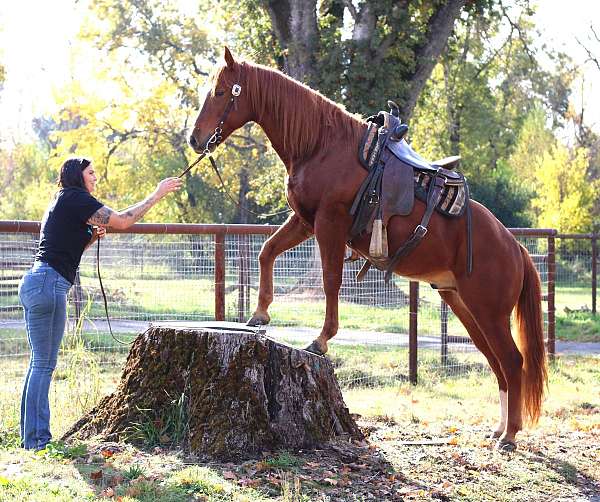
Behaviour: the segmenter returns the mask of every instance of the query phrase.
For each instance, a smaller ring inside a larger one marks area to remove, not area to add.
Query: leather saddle
[[[371,233],[371,243],[367,261],[356,279],[361,280],[371,264],[386,272],[386,282],[390,279],[393,270],[401,258],[414,249],[426,234],[429,220],[434,210],[450,217],[458,217],[467,212],[468,243],[467,257],[469,273],[472,265],[471,252],[469,198],[467,181],[462,174],[453,170],[460,163],[460,156],[455,156],[429,162],[414,151],[404,138],[409,127],[401,122],[397,105],[388,100],[391,112],[382,111],[367,119],[368,125],[359,149],[359,159],[369,173],[356,196],[350,212],[354,219],[350,234],[349,245],[352,246],[352,239],[364,233]],[[395,215],[405,216],[413,212],[415,196],[426,203],[426,210],[420,223],[409,238],[392,257],[388,257],[386,228],[391,217]]]

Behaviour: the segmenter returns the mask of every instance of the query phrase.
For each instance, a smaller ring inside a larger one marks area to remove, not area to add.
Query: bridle
[[[197,159],[186,168],[177,178],[181,178],[186,174],[205,157],[208,156],[215,169],[217,169],[214,160],[210,154],[218,147],[222,140],[223,125],[235,103],[235,99],[240,96],[242,88],[240,84],[234,83],[231,89],[231,97],[228,102],[220,119],[211,136],[206,140],[204,148],[202,152]],[[195,126],[192,136],[197,128]]]

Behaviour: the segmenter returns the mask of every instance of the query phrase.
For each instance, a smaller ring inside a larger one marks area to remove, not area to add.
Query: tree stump
[[[149,444],[153,441],[182,448],[196,454],[221,459],[245,458],[276,449],[306,449],[316,447],[337,436],[359,439],[363,437],[346,407],[330,360],[273,340],[245,326],[234,323],[201,323],[165,322],[152,324],[146,332],[138,336],[132,346],[117,390],[105,398],[92,410],[72,426],[63,437],[83,439],[98,436],[105,440],[127,440]]]

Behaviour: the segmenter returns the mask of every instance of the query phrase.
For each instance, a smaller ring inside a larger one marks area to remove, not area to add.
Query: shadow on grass
[[[257,457],[233,462],[203,461],[180,450],[166,450],[156,454],[150,446],[137,451],[144,455],[165,456],[165,460],[156,464],[165,463],[167,456],[176,456],[180,464],[171,467],[171,471],[158,474],[145,467],[143,471],[133,465],[128,468],[116,467],[111,461],[95,464],[75,462],[75,467],[98,496],[131,496],[139,500],[158,501],[175,501],[196,500],[219,501],[232,500],[234,495],[242,496],[249,502],[278,499],[288,502],[299,502],[327,495],[333,500],[361,500],[382,499],[383,494],[391,496],[390,500],[399,500],[401,490],[407,485],[422,487],[419,483],[408,479],[404,474],[396,470],[383,453],[366,442],[359,444],[342,441],[332,441],[315,450],[265,452]],[[118,443],[101,443],[90,450],[94,458],[102,458],[109,451],[115,451],[114,459],[126,448]]]
[[[530,457],[531,461],[544,465],[549,470],[554,471],[559,478],[565,483],[584,491],[585,495],[592,494],[597,495],[599,486],[598,480],[589,476],[573,464],[564,460],[545,456],[539,455]]]

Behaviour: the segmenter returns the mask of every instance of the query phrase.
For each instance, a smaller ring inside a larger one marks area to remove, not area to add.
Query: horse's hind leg
[[[511,334],[510,315],[496,310],[497,305],[485,305],[480,297],[468,301],[463,295],[461,297],[483,334],[488,345],[498,361],[507,384],[507,414],[506,429],[500,437],[499,447],[508,450],[512,450],[516,447],[515,438],[518,431],[522,429],[522,420],[523,398],[522,394],[523,358]]]
[[[466,329],[471,339],[480,352],[485,356],[496,377],[498,383],[499,391],[500,413],[499,422],[491,435],[492,438],[498,438],[503,434],[506,428],[507,414],[507,384],[499,362],[489,346],[484,335],[475,321],[473,317],[456,292],[450,291],[440,291],[440,295],[445,302],[449,305],[454,313]]]
[[[260,268],[259,291],[258,305],[251,318],[246,324],[253,326],[268,324],[270,320],[268,309],[273,300],[273,272],[274,262],[277,256],[289,249],[301,243],[307,239],[312,235],[311,231],[305,226],[297,215],[292,214],[288,219],[263,245],[259,257]]]

